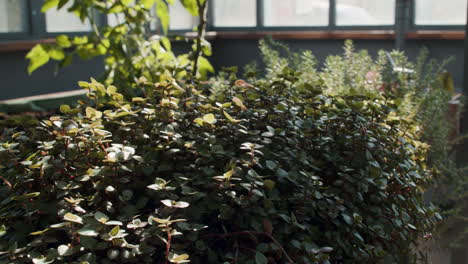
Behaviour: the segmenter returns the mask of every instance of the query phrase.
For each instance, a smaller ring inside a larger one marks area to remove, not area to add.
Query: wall
[[[38,69],[29,76],[27,70],[28,61],[24,58],[27,52],[9,52],[7,53],[0,53],[0,100],[36,95],[80,89],[76,83],[80,80],[89,80],[92,75],[97,78],[103,73],[103,62],[99,59],[85,61],[75,58],[72,66],[63,68],[56,72],[56,63],[50,63]]]
[[[49,64],[37,70],[29,77],[26,71],[28,61],[24,59],[26,52],[6,52],[0,53],[0,100],[63,91],[78,89],[77,80],[87,80],[91,77],[99,78],[103,71],[103,64],[100,58],[84,62],[76,57],[73,65],[59,70],[58,74],[54,74],[55,65]],[[258,47],[258,39],[216,39],[211,41],[214,55],[210,59],[217,70],[224,66],[239,66],[242,70],[242,66],[254,60],[261,63]],[[461,90],[463,79],[463,63],[464,53],[462,40],[412,40],[407,42],[407,53],[410,58],[415,58],[423,45],[428,48],[432,57],[442,60],[449,56],[454,56],[454,61],[447,67],[453,76],[457,88]],[[328,54],[338,54],[342,52],[343,40],[284,40],[293,50],[304,49],[311,49],[321,62]],[[368,49],[371,55],[376,55],[379,49],[390,50],[394,47],[394,40],[355,40],[356,49]],[[176,52],[186,48],[183,43],[175,43],[174,48]]]
[[[431,57],[441,61],[449,57],[453,57],[453,61],[448,65],[447,69],[452,75],[457,89],[461,90],[463,82],[464,45],[462,40],[411,40],[406,43],[406,52],[411,59],[415,59],[422,47],[428,48]],[[217,69],[223,66],[230,66],[234,65],[239,66],[241,70],[243,65],[255,60],[261,65],[261,60],[259,56],[258,44],[258,40],[235,40],[228,39],[224,40],[216,40],[212,42],[213,50],[213,54],[212,62]],[[342,53],[343,40],[284,40],[283,42],[289,45],[293,50],[310,49],[321,62],[330,54],[338,54]],[[376,56],[379,49],[392,50],[394,46],[394,40],[356,40],[354,42],[357,49],[367,49],[372,56]]]

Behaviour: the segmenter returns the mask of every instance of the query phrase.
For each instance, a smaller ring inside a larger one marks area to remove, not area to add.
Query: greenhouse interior
[[[328,264],[343,263],[468,264],[468,127],[466,97],[468,90],[468,0],[25,0],[0,0],[0,264],[52,263],[103,264],[119,263]]]

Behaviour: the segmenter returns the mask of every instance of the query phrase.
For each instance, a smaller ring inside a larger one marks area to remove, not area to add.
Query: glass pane
[[[88,20],[84,22],[86,23],[81,22],[78,16],[74,14],[69,12],[67,9],[71,6],[71,2],[67,4],[59,10],[54,8],[47,11],[45,15],[46,21],[46,28],[47,32],[82,32],[91,30],[91,26]]]
[[[122,13],[112,13],[114,14],[109,14],[107,17],[107,21],[108,25],[113,27],[121,24],[125,22],[125,15]]]
[[[170,21],[169,26],[169,30],[186,30],[190,31],[198,25],[198,18],[191,15],[183,6],[179,1],[175,1],[173,5],[169,5],[169,17]],[[157,25],[156,4],[151,10],[151,17],[155,18],[150,21],[150,29],[153,31],[157,30]]]
[[[329,0],[264,0],[264,22],[265,26],[324,26],[328,25],[329,15]]]
[[[337,25],[356,25],[354,26],[363,25],[393,25],[395,22],[395,0],[337,0],[336,15],[336,21]]]
[[[416,14],[415,23],[419,25],[462,25],[466,24],[467,0],[447,0],[443,1],[439,0],[416,0]]]
[[[171,5],[169,10],[170,12],[170,24],[169,28],[172,30],[182,30],[186,29],[191,30],[195,27],[196,27],[198,23],[198,19],[197,18],[192,16],[183,6],[180,2],[181,1],[175,1],[174,5]]]
[[[214,5],[214,25],[218,27],[252,27],[256,26],[256,0],[216,0],[211,3]]]
[[[25,0],[0,0],[0,33],[17,32],[21,32],[26,31],[27,27],[27,8]]]

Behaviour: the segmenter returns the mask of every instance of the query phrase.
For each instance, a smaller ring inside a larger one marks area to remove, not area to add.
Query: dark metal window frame
[[[209,29],[215,31],[334,31],[341,30],[345,31],[350,30],[394,30],[396,25],[358,25],[360,26],[337,25],[336,20],[336,0],[329,0],[329,6],[328,25],[324,26],[264,26],[264,10],[263,6],[264,0],[256,0],[256,8],[257,25],[254,27],[223,27],[215,26],[213,22],[216,18],[214,16],[214,9],[215,1],[213,1],[209,7],[210,9],[210,17],[209,21],[210,21]]]
[[[21,32],[0,33],[0,41],[23,40],[35,40],[47,38],[52,38],[62,34],[66,34],[70,36],[74,36],[85,35],[90,33],[90,31],[86,31],[66,32],[47,32],[46,28],[46,19],[45,14],[41,12],[41,9],[43,4],[43,0],[27,0],[26,3],[27,13],[26,11],[27,16],[23,18],[27,20],[27,27],[25,31]],[[99,15],[97,21],[98,25],[107,25],[107,17],[104,15]]]
[[[416,25],[415,20],[416,11],[415,10],[415,0],[395,0],[395,17],[396,15],[395,23],[391,25],[361,25],[357,26],[347,25],[337,25],[336,10],[337,0],[329,0],[329,21],[327,26],[277,26],[273,27],[264,25],[264,12],[263,4],[264,0],[256,0],[257,10],[257,25],[254,27],[221,27],[217,26],[213,23],[216,18],[214,16],[214,9],[215,1],[213,1],[209,7],[209,30],[216,31],[243,31],[247,32],[270,31],[350,31],[354,30],[358,31],[369,30],[369,31],[376,30],[396,30],[399,22],[397,19],[401,12],[407,12],[404,10],[398,10],[402,5],[397,2],[405,2],[409,3],[409,12],[405,13],[407,23],[406,27],[407,31],[430,30],[464,30],[466,25]]]
[[[255,32],[282,31],[362,31],[385,30],[397,31],[402,12],[405,12],[406,20],[406,31],[432,30],[436,31],[451,30],[462,30],[466,27],[463,25],[415,25],[415,19],[416,15],[415,0],[396,0],[395,11],[395,24],[391,25],[348,26],[336,25],[336,8],[337,0],[329,0],[329,18],[328,25],[324,26],[275,26],[273,27],[264,25],[264,10],[263,6],[264,0],[256,0],[256,26],[252,27],[223,27],[215,26],[214,5],[217,4],[213,0],[209,6],[208,14],[209,20],[207,29],[211,31],[224,31],[228,32],[232,31]],[[43,0],[26,0],[27,16],[27,29],[23,32],[0,33],[0,41],[23,40],[35,40],[54,37],[61,34],[66,34],[71,36],[88,34],[90,31],[82,32],[47,32],[45,15],[40,11],[42,6]],[[104,14],[98,17],[98,25],[107,25],[107,18]],[[192,30],[193,29],[170,30],[170,33],[179,34]],[[404,6],[403,2],[408,5],[408,11],[404,10],[398,10]]]

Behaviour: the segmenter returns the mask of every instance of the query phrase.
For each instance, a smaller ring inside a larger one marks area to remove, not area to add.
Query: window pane
[[[416,24],[421,25],[462,25],[466,24],[467,0],[447,0],[443,1],[439,0],[416,0],[416,16],[415,20]]]
[[[175,1],[174,5],[171,5],[169,9],[170,13],[170,24],[169,28],[172,30],[182,30],[187,29],[192,30],[198,23],[198,19],[190,14],[179,1]]]
[[[26,22],[27,14],[27,8],[25,0],[0,0],[0,33],[17,32],[21,32],[26,31],[27,27],[27,20]]]
[[[113,27],[121,24],[125,22],[125,15],[122,13],[115,13],[107,15],[107,21],[108,25]]]
[[[169,20],[170,18],[169,26],[169,30],[186,30],[191,31],[194,27],[198,25],[198,18],[191,15],[178,0],[173,3],[173,5],[169,5]],[[150,29],[153,31],[157,30],[157,25],[156,4],[151,10],[151,17],[153,18],[150,22]]]
[[[329,13],[329,0],[264,0],[264,22],[265,26],[324,26],[328,25]]]
[[[216,0],[212,2],[214,6],[214,25],[218,27],[252,27],[256,26],[256,0]]]
[[[393,25],[395,22],[395,0],[337,0],[336,17],[337,25]]]
[[[69,12],[67,9],[71,6],[71,1],[59,10],[54,8],[47,11],[45,15],[46,21],[46,28],[47,32],[82,32],[91,30],[91,26],[88,20],[84,22],[86,23],[81,22],[78,16],[74,14]]]

